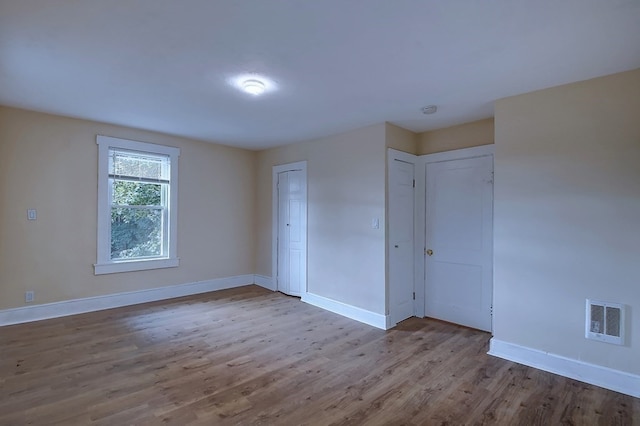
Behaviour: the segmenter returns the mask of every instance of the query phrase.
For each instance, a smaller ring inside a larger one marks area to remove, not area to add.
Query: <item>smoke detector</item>
[[[428,115],[436,113],[437,109],[437,106],[435,105],[430,105],[423,107],[421,110],[423,114]]]

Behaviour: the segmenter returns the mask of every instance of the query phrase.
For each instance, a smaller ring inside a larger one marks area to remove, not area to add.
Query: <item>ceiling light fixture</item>
[[[242,82],[242,89],[246,92],[252,95],[256,96],[260,95],[264,93],[266,89],[266,87],[264,83],[258,80],[254,79],[250,79]]]
[[[229,75],[226,79],[227,84],[241,91],[251,95],[253,97],[260,97],[258,96],[269,94],[279,89],[278,84],[272,79],[262,74],[252,73],[242,73],[244,74]]]
[[[437,106],[435,105],[429,105],[422,108],[422,113],[428,115],[436,113],[437,109]]]

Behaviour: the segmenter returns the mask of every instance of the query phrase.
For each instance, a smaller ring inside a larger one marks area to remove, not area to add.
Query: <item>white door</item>
[[[415,251],[414,238],[414,164],[394,159],[390,162],[389,177],[389,311],[390,321],[395,324],[414,315],[414,255]]]
[[[303,213],[305,201],[305,181],[303,171],[299,170],[279,172],[277,178],[278,210],[278,246],[276,284],[277,290],[290,295],[300,296],[305,282],[305,249],[306,221]]]
[[[426,169],[425,280],[425,312],[427,316],[491,332],[492,322],[492,271],[493,197],[493,156],[480,157],[430,163],[426,163]]]

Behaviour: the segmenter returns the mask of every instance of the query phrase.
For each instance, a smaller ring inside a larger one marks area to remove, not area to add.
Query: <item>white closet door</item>
[[[305,282],[305,271],[306,219],[304,215],[305,191],[304,173],[299,170],[278,173],[278,257],[277,290],[290,295],[300,296]]]
[[[492,265],[493,247],[492,243],[493,227],[493,156],[480,157],[430,163],[426,164],[426,213],[425,312],[427,316],[491,332],[492,322],[492,288],[493,274]]]
[[[395,159],[390,163],[389,178],[389,296],[389,314],[391,323],[397,323],[414,315],[414,247],[414,164]]]

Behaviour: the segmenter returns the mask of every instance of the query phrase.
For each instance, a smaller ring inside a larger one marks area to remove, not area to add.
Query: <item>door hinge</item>
[[[490,309],[490,314],[492,317],[493,313],[493,306],[491,306]]]
[[[415,188],[415,178],[413,181],[413,188]]]
[[[413,300],[415,300],[416,299],[415,294],[415,292],[413,292]]]

